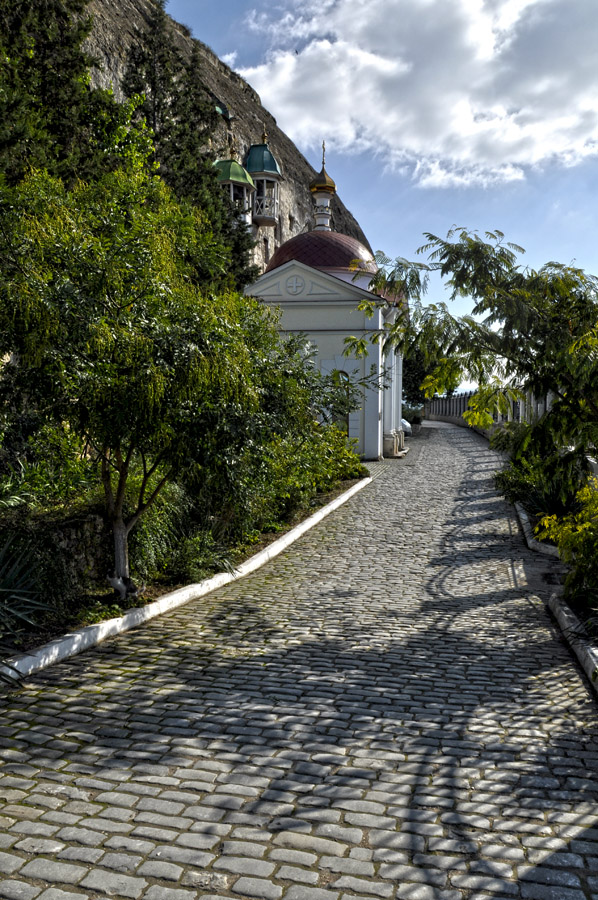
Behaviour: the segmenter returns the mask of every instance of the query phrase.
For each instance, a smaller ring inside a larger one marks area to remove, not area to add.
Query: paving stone
[[[302,886],[291,886],[287,891],[285,895],[285,900],[338,900],[339,895],[338,891],[319,888],[310,888]]]
[[[127,836],[112,836],[105,842],[104,847],[116,850],[122,850],[146,855],[154,849],[155,843],[134,838]]]
[[[246,897],[257,898],[261,900],[279,900],[282,896],[283,891],[282,887],[274,884],[272,882],[261,879],[242,877],[232,886],[233,892],[240,894]]]
[[[272,873],[275,867],[272,863],[262,860],[252,858],[232,857],[220,857],[214,863],[214,868],[223,869],[229,872],[239,874],[244,874],[259,877],[266,877]]]
[[[295,882],[307,884],[315,884],[318,882],[319,878],[318,872],[287,865],[282,865],[276,874],[277,879],[288,880]]]
[[[163,880],[178,881],[183,871],[182,867],[173,863],[159,860],[150,860],[142,864],[138,871],[139,875]]]
[[[83,867],[71,863],[61,862],[49,859],[37,858],[23,867],[21,871],[22,875],[36,879],[40,879],[51,882],[70,884],[78,884],[87,873],[87,869]]]
[[[144,896],[144,900],[194,900],[197,896],[197,892],[178,888],[161,887],[154,885],[148,890]]]
[[[81,862],[93,865],[104,855],[104,851],[99,848],[92,848],[79,846],[66,847],[56,855],[60,859]]]
[[[340,856],[344,855],[347,850],[347,845],[329,840],[299,833],[285,832],[274,837],[274,844],[305,851],[313,851],[317,853]]]
[[[108,872],[98,869],[92,869],[87,875],[80,885],[81,887],[100,892],[109,896],[118,898],[122,897],[136,899],[140,896],[147,885],[146,879],[128,876],[123,874]]]
[[[17,871],[25,864],[26,859],[16,855],[0,852],[0,872],[7,874],[12,874]]]
[[[23,881],[11,879],[12,880],[4,880],[0,881],[0,897],[10,900],[32,900],[40,894],[42,888],[35,886]]]
[[[316,854],[289,849],[274,848],[269,854],[269,858],[275,860],[297,865],[308,866],[313,866],[317,859]]]
[[[113,853],[104,853],[101,862],[102,866],[119,872],[126,873],[134,872],[139,866],[143,859],[142,857],[124,853]]]
[[[388,898],[392,897],[394,893],[394,886],[390,884],[357,878],[349,875],[343,875],[332,883],[332,887],[350,890],[355,892],[360,891],[375,897]]]
[[[82,900],[223,900],[232,896],[300,900],[579,900],[598,900],[598,831],[596,827],[598,732],[595,702],[543,609],[560,563],[531,554],[523,544],[509,505],[496,495],[492,478],[501,461],[482,438],[466,430],[432,425],[410,440],[406,458],[372,463],[373,482],[263,569],[77,657],[32,676],[0,704],[0,868],[5,870],[0,896],[42,900]],[[85,872],[71,893],[68,882],[51,881],[60,868],[40,869],[49,863]]]
[[[87,895],[79,893],[75,893],[55,888],[51,888],[44,891],[40,896],[40,900],[66,900],[80,900],[87,897]]]

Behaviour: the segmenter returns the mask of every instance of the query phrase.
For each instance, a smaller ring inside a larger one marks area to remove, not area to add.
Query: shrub
[[[175,550],[168,565],[167,573],[174,582],[193,583],[198,582],[218,572],[234,572],[230,556],[230,550],[217,540],[209,530],[198,530],[195,534],[184,539]]]
[[[565,582],[565,592],[567,596],[598,612],[598,481],[593,477],[577,494],[578,509],[560,518],[555,515],[543,517],[537,530],[539,538],[552,540],[557,546],[562,559],[571,566]]]
[[[13,538],[8,538],[0,549],[0,659],[4,659],[16,650],[23,632],[35,624],[35,618],[46,606],[39,601],[39,591],[36,579],[36,567],[32,552],[28,547],[18,547]],[[0,681],[11,682],[10,676],[6,677],[0,673]]]
[[[0,446],[0,508],[14,508],[21,505],[39,508],[46,508],[80,501],[83,495],[99,494],[99,482],[96,465],[89,457],[82,441],[61,423],[55,425],[38,423],[38,428],[25,438],[16,434],[16,428],[11,428],[3,433]]]
[[[194,503],[184,487],[175,482],[167,484],[155,502],[147,511],[130,534],[129,548],[131,571],[134,578],[148,580],[164,576],[180,543],[186,539],[193,530]],[[134,494],[137,478],[132,477],[130,489]]]
[[[587,472],[582,458],[574,451],[557,454],[544,458],[532,453],[511,460],[506,467],[495,475],[494,479],[497,490],[511,502],[520,501],[532,516],[551,515],[562,516],[574,509],[576,505],[576,496],[587,478]]]

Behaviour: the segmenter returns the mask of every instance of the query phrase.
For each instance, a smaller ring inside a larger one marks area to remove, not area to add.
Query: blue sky
[[[320,168],[322,139],[327,143],[326,163],[345,204],[358,219],[374,250],[412,259],[426,231],[444,236],[453,223],[482,231],[500,229],[508,239],[527,248],[521,262],[535,268],[552,259],[598,272],[598,0],[269,0],[230,0],[221,4],[199,0],[170,0],[166,10],[251,83],[267,108],[314,166]],[[429,299],[443,299],[435,286]],[[466,300],[454,312],[468,312]]]

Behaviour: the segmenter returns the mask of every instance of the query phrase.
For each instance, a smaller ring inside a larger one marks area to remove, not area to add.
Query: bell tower
[[[321,171],[310,183],[309,187],[315,203],[315,209],[314,214],[316,231],[331,231],[332,210],[331,205],[332,198],[336,192],[336,185],[332,178],[328,175],[325,169],[325,143],[323,140],[322,147],[322,167]]]

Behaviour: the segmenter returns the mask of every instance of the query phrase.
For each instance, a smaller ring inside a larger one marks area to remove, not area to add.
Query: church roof
[[[330,231],[312,231],[297,235],[284,243],[275,252],[266,270],[268,272],[292,260],[296,260],[314,268],[324,270],[340,269],[349,270],[353,260],[357,259],[361,261],[363,270],[373,274],[378,270],[371,252],[359,241],[354,237]]]
[[[312,193],[318,191],[326,191],[332,194],[336,192],[336,185],[333,179],[328,174],[323,165],[321,172],[313,178],[309,185],[310,190]]]
[[[255,187],[252,177],[237,161],[231,158],[229,159],[218,160],[214,162],[214,166],[217,171],[217,182],[224,183],[232,182],[236,184],[245,185],[253,190]]]
[[[248,152],[246,163],[246,167],[249,172],[253,174],[264,173],[271,173],[280,176],[282,175],[279,165],[276,159],[265,142],[264,143],[252,145]]]

